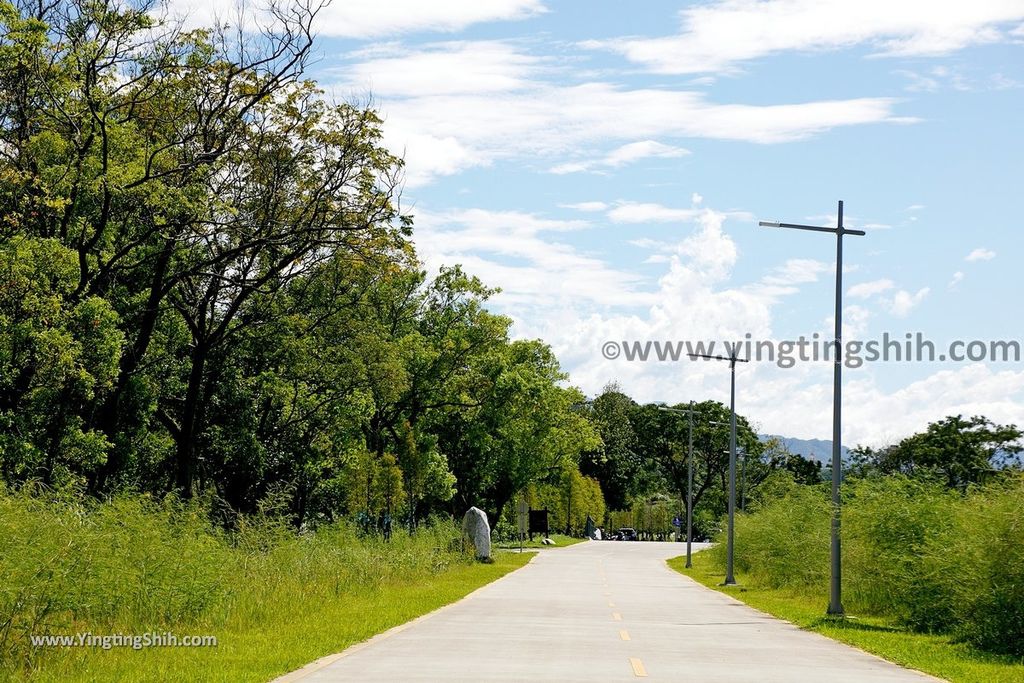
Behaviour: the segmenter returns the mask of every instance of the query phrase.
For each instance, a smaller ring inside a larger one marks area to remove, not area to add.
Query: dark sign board
[[[540,533],[546,536],[549,534],[548,511],[547,509],[534,510],[532,508],[529,512],[529,534]]]

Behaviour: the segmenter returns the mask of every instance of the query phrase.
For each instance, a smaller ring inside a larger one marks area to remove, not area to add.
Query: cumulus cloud
[[[871,297],[892,289],[896,286],[891,279],[880,279],[872,281],[861,283],[849,288],[846,294],[853,298],[859,298],[863,299]]]
[[[608,360],[600,353],[604,341],[737,341],[795,339],[795,334],[780,335],[778,318],[802,289],[835,270],[832,262],[793,258],[767,268],[757,280],[734,283],[741,252],[728,230],[731,215],[707,209],[689,210],[681,224],[685,235],[676,242],[637,236],[627,242],[654,252],[647,262],[660,273],[653,281],[613,266],[608,257],[578,246],[597,225],[588,220],[560,220],[523,212],[474,209],[418,213],[418,247],[431,268],[455,262],[503,289],[491,305],[513,318],[517,338],[541,338],[550,343],[575,384],[593,395],[613,379],[639,401],[728,400],[728,366],[710,363]],[[926,423],[954,413],[984,414],[1001,421],[1017,421],[1024,392],[1024,372],[997,372],[982,365],[943,368],[894,390],[876,381],[872,364],[847,372],[845,443],[881,445],[921,429]],[[831,363],[810,361],[785,370],[766,359],[739,369],[740,395],[738,410],[754,419],[761,431],[801,437],[828,437],[831,426]],[[844,339],[861,338],[873,313],[856,303],[844,309]],[[928,288],[912,293],[901,290],[880,301],[895,314],[906,314],[929,294]],[[875,282],[866,284],[878,297],[895,289]],[[818,338],[828,340],[830,329]]]
[[[608,211],[608,217],[612,222],[619,223],[679,222],[692,220],[701,213],[701,209],[695,208],[673,208],[654,203],[643,203],[622,201]]]
[[[985,248],[976,248],[968,254],[964,259],[969,262],[985,261],[990,260],[996,257],[996,252]]]
[[[930,288],[926,288],[919,289],[915,294],[904,290],[897,291],[892,298],[886,301],[886,306],[889,313],[897,317],[905,317],[925,299],[930,292]]]

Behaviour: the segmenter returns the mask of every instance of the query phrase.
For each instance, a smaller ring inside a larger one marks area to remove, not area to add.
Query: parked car
[[[617,535],[617,540],[630,541],[634,541],[638,540],[638,536],[636,530],[632,528],[627,527],[623,527],[618,530]]]

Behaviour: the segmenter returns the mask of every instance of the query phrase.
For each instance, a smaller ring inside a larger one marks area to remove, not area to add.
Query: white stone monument
[[[490,529],[486,514],[476,507],[472,507],[465,513],[462,524],[462,531],[464,535],[469,537],[474,546],[477,560],[490,560]]]

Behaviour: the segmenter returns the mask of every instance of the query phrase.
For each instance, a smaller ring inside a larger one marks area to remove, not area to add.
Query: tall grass
[[[844,604],[848,611],[892,617],[918,631],[950,633],[978,647],[999,654],[1024,655],[1024,476],[1015,475],[962,495],[935,484],[895,476],[850,481],[845,487],[842,523]],[[827,488],[797,486],[753,513],[736,517],[736,567],[762,586],[806,592],[826,586],[828,574],[830,500]],[[724,568],[725,548],[722,542],[711,551],[717,565]]]
[[[106,502],[88,502],[76,497],[0,492],[0,677],[28,673],[45,664],[52,651],[31,648],[30,635],[80,633],[143,633],[164,630],[215,633],[221,624],[265,621],[289,606],[314,606],[353,592],[366,594],[400,582],[407,583],[473,562],[452,540],[460,534],[451,522],[441,521],[421,529],[415,536],[397,532],[389,543],[377,538],[360,538],[351,527],[339,523],[301,536],[273,518],[242,519],[236,532],[228,533],[211,526],[203,506],[125,495]]]

